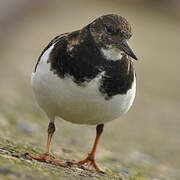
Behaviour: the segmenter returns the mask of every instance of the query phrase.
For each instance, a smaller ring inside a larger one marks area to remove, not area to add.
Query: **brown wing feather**
[[[55,37],[55,38],[51,40],[49,44],[43,49],[45,50],[43,50],[38,58],[37,62],[35,66],[34,72],[36,72],[37,67],[42,56],[49,47],[58,41],[58,39],[64,37],[62,36],[66,36],[70,33],[65,33],[60,35],[59,35]]]

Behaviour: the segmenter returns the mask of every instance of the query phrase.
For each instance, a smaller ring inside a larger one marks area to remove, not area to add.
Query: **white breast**
[[[102,75],[101,74],[90,82],[84,87],[79,86],[72,81],[71,77],[61,79],[50,70],[50,63],[47,63],[48,58],[50,53],[53,48],[53,44],[43,55],[40,60],[39,64],[35,73],[32,73],[32,85],[35,96],[40,107],[44,110],[52,122],[56,116],[60,117],[67,121],[74,123],[83,124],[93,124],[104,123],[115,119],[119,117],[128,111],[134,101],[136,88],[136,82],[135,78],[131,89],[124,95],[118,95],[114,96],[109,100],[105,100],[103,95],[98,90],[99,86],[98,82]]]

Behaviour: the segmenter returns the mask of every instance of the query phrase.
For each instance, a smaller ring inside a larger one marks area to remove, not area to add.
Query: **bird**
[[[30,158],[40,161],[50,162],[66,168],[69,164],[56,159],[50,152],[50,147],[52,138],[55,131],[55,118],[59,117],[64,120],[76,124],[96,125],[96,137],[92,149],[85,159],[80,161],[70,162],[71,165],[84,166],[88,165],[94,168],[96,172],[103,172],[96,163],[95,156],[98,144],[104,128],[104,124],[120,117],[128,111],[132,105],[135,98],[136,90],[136,75],[134,67],[134,60],[138,59],[128,42],[132,35],[131,25],[129,23],[125,18],[117,14],[107,14],[99,17],[81,29],[56,36],[45,48],[40,55],[35,66],[34,71],[31,76],[31,82],[34,95],[36,100],[40,107],[46,114],[49,120],[46,152],[42,155],[29,154]]]

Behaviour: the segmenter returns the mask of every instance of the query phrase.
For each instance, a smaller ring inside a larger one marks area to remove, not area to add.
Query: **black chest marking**
[[[104,72],[100,80],[99,85],[99,90],[106,100],[107,100],[114,96],[118,94],[126,94],[128,90],[132,87],[132,84],[134,80],[134,70],[132,61],[128,59],[125,55],[121,60],[115,61],[106,60],[102,55],[92,39],[88,37],[78,37],[78,30],[70,34],[65,34],[64,36],[60,36],[51,42],[55,42],[54,47],[51,53],[48,61],[51,65],[51,69],[55,74],[61,78],[69,77],[70,76],[75,83],[80,86],[84,86],[93,79],[97,77],[101,72]],[[51,45],[54,43],[49,43]]]
[[[61,78],[67,77],[70,76],[72,77],[74,82],[80,86],[84,86],[83,82],[88,82],[96,77],[102,70],[100,67],[102,63],[103,59],[95,46],[93,46],[92,39],[87,38],[84,40],[78,38],[76,39],[78,32],[72,32],[69,38],[64,37],[64,39],[61,39],[55,44],[51,54],[50,53],[50,58],[49,60],[51,64],[51,68],[54,72],[56,74]]]
[[[105,98],[108,99],[112,97],[113,96],[120,94],[126,94],[128,90],[132,87],[132,84],[134,80],[134,70],[133,63],[128,58],[127,60],[125,56],[120,60],[118,61],[110,61],[108,66],[105,67],[105,73],[102,77],[99,90],[101,92],[105,94]]]

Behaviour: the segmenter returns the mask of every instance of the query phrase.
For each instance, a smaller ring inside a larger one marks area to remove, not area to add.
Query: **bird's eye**
[[[112,27],[110,26],[106,26],[106,28],[105,29],[108,34],[111,35],[115,34],[115,33]]]
[[[119,30],[119,35],[122,37],[126,36],[124,31]]]

